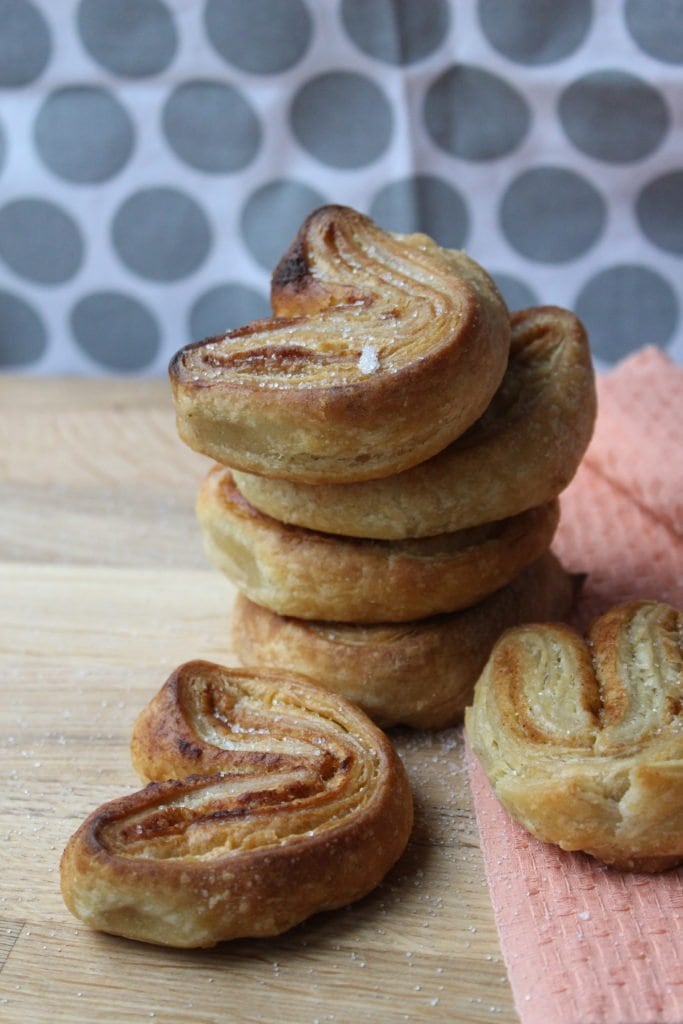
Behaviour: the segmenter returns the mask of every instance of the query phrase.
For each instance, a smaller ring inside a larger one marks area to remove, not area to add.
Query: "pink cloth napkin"
[[[518,1012],[523,1024],[683,1024],[683,868],[655,876],[624,874],[606,869],[587,856],[566,853],[536,840],[512,821],[497,801],[476,758],[468,752],[470,776],[492,904]],[[583,629],[601,612],[627,598],[652,598],[683,605],[683,446],[680,425],[683,419],[683,371],[655,349],[645,349],[599,380],[599,416],[594,439],[576,478],[562,497],[562,522],[553,548],[569,570],[589,573],[575,623]]]

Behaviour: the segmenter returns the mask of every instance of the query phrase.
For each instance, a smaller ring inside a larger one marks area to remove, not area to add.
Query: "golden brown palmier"
[[[618,869],[656,872],[683,862],[683,614],[669,605],[650,601],[635,601],[618,606],[600,617],[589,631],[587,642],[568,627],[551,625],[520,627],[506,632],[495,647],[475,689],[473,706],[466,711],[466,730],[497,795],[512,816],[536,836],[565,850],[582,850]]]
[[[311,213],[272,276],[272,301],[275,318],[261,320],[226,334],[184,347],[172,360],[170,371],[180,436],[187,444],[221,463],[252,472],[313,483],[364,480],[396,473],[433,455],[462,433],[485,409],[503,377],[509,351],[510,329],[506,307],[489,276],[464,253],[441,249],[425,235],[400,236],[383,231],[367,217],[347,207],[328,206]]]
[[[339,537],[285,525],[257,511],[241,496],[228,469],[215,466],[203,481],[196,504],[207,557],[252,600],[277,613],[307,619],[350,622],[400,622],[465,608],[505,585],[549,547],[560,516],[557,500],[512,518],[459,532],[415,540],[383,541]]]
[[[503,382],[485,413],[465,434],[436,456],[395,476],[360,483],[308,485],[235,471],[236,486],[252,505],[276,519],[315,530],[351,536],[385,539],[430,536],[504,518],[549,501],[569,484],[590,441],[596,414],[595,384],[587,337],[579,320],[571,312],[555,307],[538,307],[513,313],[510,359]]]
[[[96,809],[68,842],[61,864],[62,891],[68,907],[75,915],[96,929],[158,944],[181,947],[207,947],[225,939],[279,934],[316,912],[341,906],[370,892],[404,851],[412,825],[412,800],[405,770],[389,741],[361,711],[337,695],[295,676],[235,669],[198,661],[181,665],[138,719],[132,741],[134,761],[145,777],[162,780]]]
[[[302,620],[277,615],[238,595],[232,615],[233,648],[244,664],[275,666],[305,674],[359,705],[379,725],[387,727],[402,723],[418,728],[443,728],[461,720],[465,706],[471,700],[473,688],[496,639],[506,628],[524,622],[562,619],[569,613],[580,579],[568,575],[551,553],[546,553],[505,587],[473,607],[454,613],[402,624],[361,625]]]

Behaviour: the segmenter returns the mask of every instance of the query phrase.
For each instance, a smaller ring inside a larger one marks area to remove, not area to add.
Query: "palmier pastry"
[[[612,609],[594,622],[586,642],[568,627],[548,625],[521,627],[508,631],[497,644],[476,686],[473,705],[466,713],[466,730],[499,799],[517,821],[539,838],[568,850],[582,850],[619,869],[655,872],[683,862],[683,613],[663,603],[634,601]]]
[[[396,473],[435,454],[463,432],[487,407],[503,376],[509,352],[510,327],[506,307],[489,276],[463,253],[442,249],[425,235],[398,236],[384,231],[365,216],[349,208],[328,205],[311,214],[273,274],[272,301],[275,316],[183,348],[173,359],[170,370],[180,436],[192,447],[226,465],[271,476],[316,483],[364,480]]]
[[[145,777],[162,780],[98,808],[68,842],[61,864],[62,891],[68,907],[77,916],[96,929],[158,944],[182,947],[209,946],[228,938],[279,934],[318,910],[333,909],[365,895],[377,885],[405,848],[412,824],[412,800],[405,772],[389,741],[362,712],[337,695],[296,677],[225,668],[204,662],[190,662],[177,670],[137,721],[131,745],[135,764]]]
[[[512,518],[453,533],[415,540],[383,541],[346,538],[285,525],[255,510],[238,492],[228,469],[216,466],[203,481],[197,500],[197,512],[208,558],[254,601],[280,614],[306,618],[351,622],[400,622],[467,607],[508,583],[526,565],[541,555],[549,546],[558,523],[559,511],[557,500]]]
[[[238,595],[232,617],[233,648],[244,664],[275,666],[303,673],[359,705],[379,725],[387,727],[401,723],[420,728],[444,728],[461,719],[466,704],[471,700],[473,687],[496,639],[505,628],[524,622],[563,618],[569,611],[580,579],[569,576],[548,552],[505,587],[478,604],[463,611],[399,625],[362,625],[308,621],[279,616]]]
[[[352,484],[309,485],[236,472],[235,481],[242,494],[257,508],[279,520],[313,529],[342,535],[387,539],[430,536],[508,517],[552,499],[568,485],[590,440],[596,413],[595,385],[587,337],[581,324],[571,312],[554,307],[539,307],[513,313],[510,360],[503,382],[483,416],[461,437],[431,459],[392,477]]]

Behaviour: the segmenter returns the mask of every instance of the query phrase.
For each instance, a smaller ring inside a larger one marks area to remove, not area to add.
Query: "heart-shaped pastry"
[[[412,825],[412,799],[405,771],[389,740],[362,712],[342,698],[308,681],[284,674],[231,669],[196,660],[179,667],[138,719],[132,738],[132,759],[143,777],[156,780],[141,790],[105,804],[88,817],[66,846],[61,865],[62,892],[68,907],[75,915],[96,929],[158,944],[185,947],[209,946],[228,938],[279,934],[315,912],[339,907],[372,891],[404,850]]]
[[[537,837],[567,850],[582,850],[619,869],[655,872],[683,862],[683,613],[668,605],[650,601],[634,601],[614,608],[595,621],[585,641],[569,627],[549,625],[521,627],[508,631],[497,643],[475,689],[473,705],[466,713],[466,730],[497,795],[512,816]]]
[[[204,479],[197,498],[197,512],[207,557],[233,581],[250,599],[278,613],[302,618],[349,622],[401,622],[468,607],[508,583],[523,568],[548,549],[560,518],[557,500],[505,520],[439,536],[400,541],[382,541],[340,537],[286,525],[255,510],[238,492],[229,469],[215,466]]]
[[[425,235],[398,236],[382,230],[364,215],[346,207],[328,206],[311,213],[272,276],[272,303],[275,316],[183,348],[173,359],[170,370],[180,436],[192,447],[223,464],[261,474],[314,483],[364,480],[396,473],[435,454],[463,432],[484,411],[503,377],[509,352],[510,330],[506,306],[488,275],[463,253],[442,249]]]
[[[579,320],[571,312],[556,307],[535,307],[511,315],[512,337],[509,364],[501,385],[484,415],[462,436],[432,458],[397,475],[360,483],[310,485],[239,472],[233,475],[239,490],[256,508],[280,521],[335,534],[382,539],[400,539],[446,533],[505,518],[552,500],[570,483],[591,438],[596,412],[595,383],[587,336]]]

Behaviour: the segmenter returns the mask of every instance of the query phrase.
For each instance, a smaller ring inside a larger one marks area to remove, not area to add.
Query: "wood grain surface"
[[[127,753],[133,718],[179,663],[197,656],[234,664],[227,636],[233,587],[204,561],[193,511],[195,493],[207,463],[177,440],[166,382],[36,380],[0,378],[0,647],[2,662],[0,753],[3,788],[0,806],[0,1019],[4,1022],[214,1022],[444,1022],[517,1021],[489,903],[464,761],[461,729],[430,734],[394,730],[391,735],[409,771],[416,799],[416,826],[406,854],[377,891],[348,909],[317,916],[276,940],[237,941],[209,951],[175,952],[94,933],[70,916],[60,898],[58,865],[64,843],[83,818],[101,802],[139,787]]]

